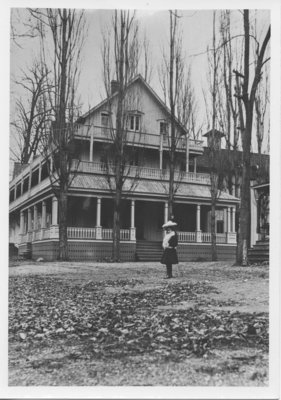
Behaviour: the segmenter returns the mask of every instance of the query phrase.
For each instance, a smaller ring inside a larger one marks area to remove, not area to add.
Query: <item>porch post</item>
[[[32,212],[31,208],[28,208],[28,212],[27,231],[30,232],[32,231]]]
[[[31,165],[30,167],[29,176],[28,187],[28,191],[32,190],[31,189],[31,185],[32,173]]]
[[[135,200],[131,200],[131,219],[130,236],[130,240],[134,241],[136,239],[136,235],[135,220]]]
[[[24,213],[22,210],[20,213],[20,234],[23,235],[24,233]]]
[[[23,177],[21,180],[20,186],[21,184],[21,197],[23,194]]]
[[[164,222],[165,224],[168,220],[168,202],[165,202],[164,209]]]
[[[102,239],[102,235],[101,220],[101,199],[99,196],[97,199],[96,220],[96,239]]]
[[[42,206],[41,223],[41,233],[40,235],[42,241],[44,237],[44,230],[46,227],[46,202],[44,199],[42,202]]]
[[[236,211],[236,207],[232,207],[232,232],[235,232],[235,219]]]
[[[46,200],[42,201],[42,227],[43,229],[46,228],[46,201],[44,201]]]
[[[37,205],[34,205],[34,231],[38,229],[38,209]]]
[[[52,200],[52,225],[57,225],[58,223],[58,201],[55,195],[54,197],[53,195]]]
[[[39,166],[39,170],[38,183],[42,182],[41,181],[42,169],[42,163],[40,162]]]
[[[194,158],[194,173],[197,173],[197,158]]]
[[[38,228],[38,209],[37,205],[34,205],[33,208],[33,236],[32,234],[33,238],[33,242],[36,238],[36,232]]]
[[[196,242],[202,242],[202,238],[200,226],[201,226],[201,220],[200,222],[201,212],[201,205],[199,204],[197,204],[196,222]]]
[[[52,198],[52,225],[50,228],[50,237],[53,238],[58,238],[59,236],[59,231],[57,226],[58,224],[58,201],[55,195]]]
[[[92,162],[93,160],[93,131],[91,132],[90,141],[90,148],[89,157],[89,161]]]
[[[227,209],[225,208],[223,209],[224,223],[224,232],[225,234],[228,230],[228,225],[227,221],[228,223],[227,216]]]
[[[231,232],[231,210],[229,206],[227,209],[228,222],[227,224],[228,228],[227,231],[230,232]]]
[[[189,172],[189,137],[190,136],[186,135],[186,172]]]
[[[163,136],[160,132],[160,140],[159,155],[159,167],[161,171],[163,167]]]

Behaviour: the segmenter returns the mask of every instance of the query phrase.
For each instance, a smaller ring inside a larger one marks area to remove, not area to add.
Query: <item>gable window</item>
[[[160,121],[160,134],[164,136],[165,138],[168,134],[168,123],[165,121]]]
[[[132,132],[133,131],[139,132],[140,130],[140,115],[130,115],[129,118],[129,128]]]
[[[107,133],[109,126],[109,114],[106,112],[102,112],[101,115],[101,123],[102,131],[103,133]]]

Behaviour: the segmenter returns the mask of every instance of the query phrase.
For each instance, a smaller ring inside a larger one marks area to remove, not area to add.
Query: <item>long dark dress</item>
[[[176,248],[178,244],[178,237],[176,232],[175,235],[170,238],[168,243],[171,248],[168,248],[164,249],[161,260],[161,264],[169,265],[174,264],[178,264],[178,258]]]

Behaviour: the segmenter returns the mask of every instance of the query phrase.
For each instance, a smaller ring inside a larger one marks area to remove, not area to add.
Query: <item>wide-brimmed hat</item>
[[[165,228],[170,228],[178,226],[177,225],[177,223],[170,220],[168,222],[162,225],[162,228],[167,229]]]

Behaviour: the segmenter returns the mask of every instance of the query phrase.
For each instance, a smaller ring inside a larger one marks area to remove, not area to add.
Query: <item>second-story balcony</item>
[[[130,177],[136,177],[140,179],[145,179],[167,181],[169,180],[169,170],[160,169],[156,168],[151,168],[140,166],[127,166],[124,171],[124,175]],[[114,175],[114,165],[105,165],[104,163],[83,161],[77,162],[79,161],[75,160],[73,167],[79,173],[101,174],[103,175],[107,174]],[[175,170],[175,182],[191,183],[195,183],[199,184],[210,185],[210,178],[209,174],[189,172]]]
[[[159,149],[168,150],[170,143],[170,139],[169,135],[163,135],[151,133],[140,131],[139,132],[127,130],[126,133],[126,138],[125,140],[128,145],[132,145],[138,147],[156,148]],[[115,134],[115,129],[111,129],[107,127],[98,126],[94,125],[77,125],[75,133],[75,137],[80,138],[91,138],[95,141],[106,142],[112,141]],[[203,140],[188,139],[189,152],[196,154],[203,154]],[[185,136],[177,138],[177,151],[186,151],[187,141]]]

